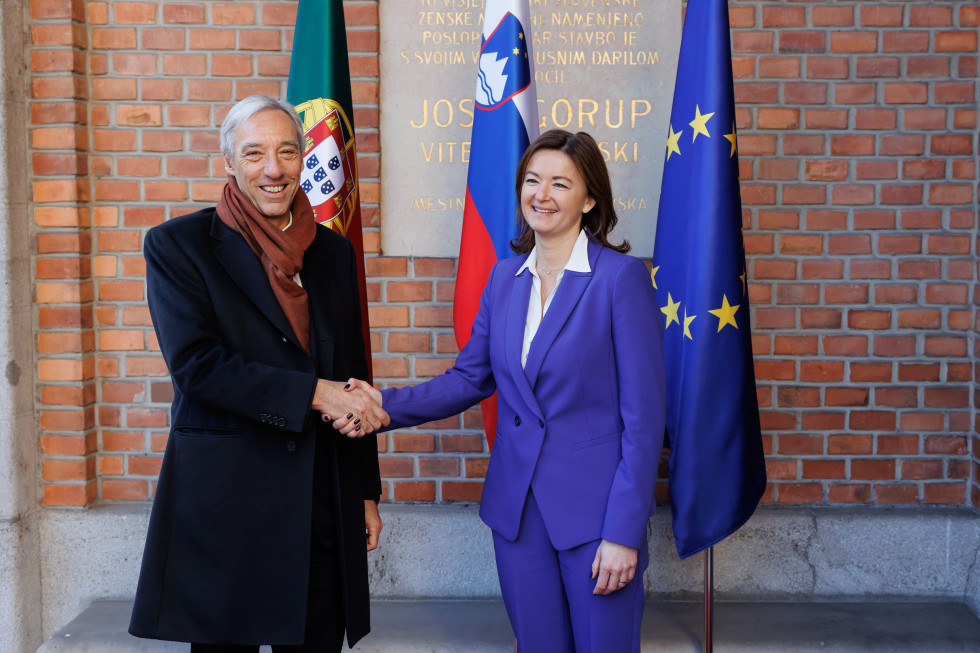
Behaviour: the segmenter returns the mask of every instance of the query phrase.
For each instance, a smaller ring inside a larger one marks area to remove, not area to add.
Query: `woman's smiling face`
[[[521,196],[522,213],[529,226],[535,233],[536,239],[557,242],[577,235],[581,228],[582,214],[588,212],[596,202],[589,196],[584,178],[571,158],[559,150],[542,149],[531,157],[522,183]]]

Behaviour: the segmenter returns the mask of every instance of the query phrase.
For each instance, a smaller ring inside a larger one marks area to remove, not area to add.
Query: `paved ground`
[[[714,607],[714,653],[811,653],[916,652],[921,653],[980,652],[980,621],[964,604],[954,603],[717,603]],[[372,633],[354,650],[363,653],[514,653],[513,638],[501,603],[497,602],[463,601],[378,601],[372,607]],[[137,639],[125,633],[132,601],[98,601],[40,647],[39,653],[162,653],[187,652],[188,645]],[[702,653],[703,605],[696,603],[649,603],[645,612],[642,653]]]

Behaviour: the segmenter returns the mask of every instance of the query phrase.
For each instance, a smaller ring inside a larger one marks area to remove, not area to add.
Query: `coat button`
[[[290,440],[286,442],[286,447],[287,451],[292,452],[296,451],[297,445],[296,447],[296,442],[292,440]]]
[[[515,416],[514,418],[514,422],[515,426],[520,426],[521,424],[521,420],[519,416]]]

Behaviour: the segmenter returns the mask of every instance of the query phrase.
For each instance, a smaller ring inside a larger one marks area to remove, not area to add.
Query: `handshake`
[[[318,379],[311,409],[321,412],[321,419],[325,422],[332,422],[333,427],[342,434],[351,438],[359,437],[374,432],[390,423],[390,417],[382,408],[382,397],[380,392],[365,381],[352,378],[346,383]]]

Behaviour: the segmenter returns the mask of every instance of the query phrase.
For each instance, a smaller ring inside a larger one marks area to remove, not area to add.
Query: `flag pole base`
[[[713,647],[712,639],[713,623],[713,616],[712,612],[713,604],[713,547],[709,547],[704,553],[704,645],[703,649],[704,653],[712,653]]]

